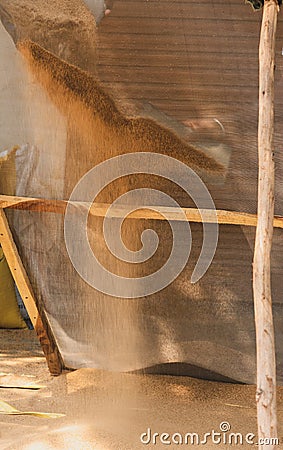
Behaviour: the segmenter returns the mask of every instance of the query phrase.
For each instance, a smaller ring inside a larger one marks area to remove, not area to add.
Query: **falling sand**
[[[221,174],[224,168],[213,159],[191,145],[185,143],[170,131],[149,119],[143,118],[127,118],[118,109],[113,100],[102,88],[97,80],[90,74],[61,60],[38,45],[30,41],[25,41],[18,44],[19,49],[26,59],[37,80],[44,86],[51,97],[63,114],[70,114],[74,104],[82,111],[73,119],[78,120],[80,116],[84,118],[88,117],[88,121],[94,121],[96,125],[91,128],[96,137],[100,134],[111,134],[112,147],[114,135],[124,152],[143,151],[150,151],[166,154],[180,160],[193,168],[203,171]]]
[[[65,248],[63,232],[58,217],[51,217],[58,222],[55,255],[49,263],[53,275],[50,283],[46,259],[49,245],[35,234],[30,236],[30,248],[41,248],[39,253],[34,252],[32,266],[37,268],[30,274],[38,296],[51,316],[52,325],[64,358],[68,361],[68,367],[97,366],[105,369],[126,370],[135,370],[161,363],[185,361],[186,355],[177,349],[173,330],[167,325],[164,317],[159,320],[157,309],[162,307],[161,314],[169,314],[171,306],[165,304],[179,294],[171,292],[158,295],[154,298],[132,299],[111,298],[88,287],[74,271]],[[224,168],[220,163],[191,144],[185,142],[170,130],[148,118],[128,117],[121,113],[114,101],[101,87],[98,78],[62,60],[31,41],[18,42],[18,47],[34,77],[44,88],[65,119],[67,126],[67,144],[61,154],[66,154],[63,198],[67,200],[79,179],[94,166],[110,157],[132,152],[155,152],[174,157],[201,173],[223,178]],[[140,278],[157,271],[169,258],[172,245],[172,233],[169,224],[152,221],[123,221],[122,236],[125,246],[135,252],[141,248],[140,234],[147,228],[154,229],[160,238],[160,244],[154,256],[143,264],[132,264],[115,258],[105,244],[103,237],[103,219],[89,218],[90,239],[92,248],[103,266],[113,273],[125,277]],[[162,178],[144,174],[124,177],[108,187],[95,200],[111,202],[124,193],[134,188],[147,187],[165,192],[185,206],[191,206],[192,202],[184,192],[173,183]],[[50,215],[42,213],[41,217],[34,215],[38,229],[50,229]],[[53,184],[52,176],[43,173],[41,182],[49,186]],[[202,240],[196,239],[194,258],[196,262]],[[156,349],[152,347],[151,332],[156,337]],[[185,275],[189,280],[193,269],[191,264]],[[22,216],[22,223],[30,220],[30,216]],[[25,256],[28,265],[30,253]],[[166,336],[161,339],[159,332]],[[77,235],[74,229],[74,242]],[[79,298],[80,308],[76,307]]]
[[[210,343],[179,337],[178,332],[180,319],[176,311],[181,308],[181,316],[188,320],[188,304],[198,296],[198,289],[214,290],[214,283],[207,277],[200,287],[189,284],[194,264],[198,258],[202,243],[202,226],[195,227],[197,237],[193,239],[193,248],[190,260],[182,274],[182,278],[173,283],[168,289],[146,298],[132,300],[108,296],[89,287],[74,270],[65,248],[63,232],[58,220],[56,257],[51,259],[52,280],[50,284],[46,260],[48,242],[39,241],[37,235],[30,235],[30,248],[40,248],[40,252],[33,254],[33,266],[38,274],[32,277],[38,293],[51,317],[53,329],[68,367],[95,367],[121,371],[136,370],[164,363],[189,363],[192,357],[192,364],[233,379],[234,365],[229,364],[223,356],[224,348],[221,341],[211,343],[211,351],[207,350]],[[32,41],[22,41],[18,46],[37,82],[41,84],[66,120],[67,128],[67,145],[61,151],[66,154],[63,198],[68,199],[75,185],[94,166],[114,156],[132,152],[154,152],[174,157],[201,174],[223,178],[224,167],[213,158],[191,144],[185,142],[170,130],[149,118],[129,117],[121,113],[114,101],[101,87],[98,79],[77,67],[62,60]],[[128,278],[141,278],[155,272],[164,265],[169,258],[173,240],[169,223],[152,221],[124,221],[121,233],[124,245],[135,252],[141,248],[141,234],[147,228],[153,229],[160,238],[160,243],[154,256],[143,264],[133,264],[114,258],[103,239],[103,219],[93,217],[88,220],[90,245],[103,266],[113,273]],[[138,174],[121,178],[103,190],[95,200],[111,203],[122,194],[134,188],[147,187],[167,193],[183,206],[192,206],[192,200],[178,187],[164,178]],[[237,351],[231,354],[231,359],[239,358],[252,373],[253,359]],[[191,324],[189,331],[192,336],[199,320],[196,303],[190,309]],[[43,213],[37,227],[50,229],[50,216]],[[203,352],[212,354],[216,346],[219,357],[216,364],[215,359],[207,357],[203,362]],[[210,301],[209,315],[220,306],[214,305],[212,293]],[[53,179],[42,173],[46,186],[52,185]],[[229,310],[230,316],[236,307],[232,305]],[[188,326],[184,323],[181,327],[184,333]],[[74,229],[73,242],[78,240]],[[211,279],[216,274],[210,269]],[[232,295],[227,289],[226,295]]]
[[[48,313],[60,322],[55,334],[65,356],[74,351],[74,367],[86,367],[90,362],[96,367],[120,371],[132,370],[160,362],[176,361],[183,361],[188,357],[198,357],[199,366],[221,370],[231,366],[230,375],[242,370],[241,353],[229,348],[230,335],[222,347],[210,341],[210,330],[226,323],[230,330],[232,322],[226,320],[235,314],[238,306],[231,292],[221,284],[217,293],[217,275],[223,268],[222,277],[226,275],[219,256],[203,285],[189,286],[191,268],[185,270],[183,276],[166,291],[153,298],[131,301],[104,296],[84,285],[72,268],[65,251],[63,233],[56,231],[56,247],[50,251],[48,240],[53,230],[51,216],[45,213],[40,216],[35,213],[32,217],[36,226],[30,234],[30,244],[25,256],[32,281],[37,287],[38,298],[43,302]],[[36,436],[35,448],[51,443],[51,448],[115,448],[143,448],[139,441],[139,435],[151,426],[153,432],[179,432],[194,431],[202,433],[218,427],[221,421],[231,421],[232,431],[256,432],[256,412],[254,406],[254,386],[237,386],[197,381],[181,377],[143,376],[139,374],[124,374],[83,369],[50,382],[50,388],[36,397],[21,399],[15,406],[20,408],[35,407],[50,408],[67,414],[66,419],[47,430],[44,424]],[[20,39],[31,38],[28,33],[17,38],[18,46],[36,80],[43,86],[53,102],[65,117],[67,125],[67,146],[61,150],[66,154],[64,198],[68,198],[75,184],[93,166],[112,156],[133,152],[153,151],[175,157],[202,174],[223,177],[224,167],[213,158],[192,144],[185,142],[169,129],[149,118],[131,117],[121,113],[115,102],[102,88],[98,79],[75,66],[88,69],[79,59],[79,48],[76,59],[68,58],[68,51],[59,53],[53,45],[47,47],[43,40],[37,39],[36,43]],[[126,246],[137,250],[142,228],[155,228],[162,238],[157,260],[151,261],[149,269],[156,269],[166,258],[170,246],[169,231],[163,228],[167,224],[145,224],[141,222],[132,227],[126,220],[124,232]],[[98,219],[90,224],[95,231],[94,239],[102,260],[112,271],[125,276],[145,276],[145,267],[132,268],[126,263],[114,263],[102,243],[102,224]],[[145,180],[152,187],[160,188],[160,182],[144,178],[140,180],[126,178],[101,196],[101,200],[110,201]],[[182,347],[184,341],[189,341],[191,335],[177,334],[189,326],[200,339],[196,346]],[[19,421],[23,431],[28,424],[32,434],[38,432],[38,423]],[[201,316],[206,326],[201,337],[197,331]],[[233,231],[232,238],[222,246],[229,249],[237,234]],[[19,435],[19,441],[9,448],[25,448]],[[172,186],[163,182],[162,189],[172,194]],[[40,1],[41,8],[48,9],[48,3]],[[48,188],[53,182],[52,178],[44,181]],[[176,200],[182,198],[182,193],[177,191]],[[23,214],[22,223],[31,219]],[[42,236],[37,232],[44,224]],[[222,316],[215,314],[223,308]],[[83,437],[83,425],[87,436]],[[159,444],[153,448],[164,448]],[[246,340],[243,333],[240,338]]]
[[[0,6],[0,17],[4,26],[12,37],[15,43],[19,42],[25,39],[30,39],[39,44],[59,57],[64,59],[69,62],[93,73],[96,73],[96,52],[97,36],[95,19],[82,0],[70,0],[66,1],[56,0],[47,1],[43,0],[24,0],[18,1],[2,0]]]

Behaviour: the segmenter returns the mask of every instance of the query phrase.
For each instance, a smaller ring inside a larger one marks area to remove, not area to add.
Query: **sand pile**
[[[93,73],[96,71],[96,26],[95,19],[82,0],[70,0],[66,1],[54,0],[49,1],[39,0],[22,0],[18,2],[12,2],[8,0],[1,0],[0,7],[0,17],[5,27],[16,43],[24,39],[29,39],[41,45],[46,49],[51,51],[59,57],[67,61]]]
[[[177,433],[195,432],[201,435],[214,429],[218,433],[220,422],[230,423],[232,433],[240,433],[244,436],[248,433],[257,433],[255,397],[255,386],[234,385],[198,380],[186,377],[147,376],[109,373],[98,370],[83,369],[52,379],[48,375],[44,358],[40,357],[40,349],[33,332],[0,330],[2,349],[5,353],[5,363],[0,366],[1,371],[9,372],[21,379],[23,373],[30,376],[29,380],[47,386],[37,391],[13,389],[2,389],[2,399],[20,409],[25,410],[65,413],[66,417],[54,420],[37,418],[26,416],[1,416],[1,448],[9,450],[35,450],[39,449],[78,450],[96,449],[105,450],[128,450],[148,448],[164,449],[159,439],[156,444],[143,445],[140,441],[140,435],[150,428],[152,433]],[[283,416],[283,395],[282,388],[278,388],[278,433],[281,443],[283,438],[282,420]],[[215,446],[221,450],[232,448],[258,448],[254,445],[228,445],[224,443],[222,433],[222,443]],[[209,443],[203,447],[213,448],[215,444]],[[181,448],[190,446],[177,446]]]

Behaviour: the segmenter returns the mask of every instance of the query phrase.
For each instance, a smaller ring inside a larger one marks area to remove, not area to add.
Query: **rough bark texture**
[[[274,335],[271,290],[270,267],[270,259],[273,231],[274,203],[274,173],[273,150],[274,106],[274,77],[275,39],[278,5],[275,0],[265,0],[262,23],[259,52],[259,111],[258,134],[259,175],[258,190],[258,223],[257,227],[254,258],[253,277],[257,350],[257,391],[256,398],[257,404],[259,440],[263,438],[277,438],[276,393],[276,369]],[[272,444],[259,444],[260,449],[272,449],[276,447]]]

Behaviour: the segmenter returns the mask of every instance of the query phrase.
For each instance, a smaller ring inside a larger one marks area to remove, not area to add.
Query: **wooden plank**
[[[255,244],[253,270],[253,284],[255,315],[257,359],[257,389],[256,393],[258,428],[258,439],[277,438],[276,387],[276,361],[271,289],[271,255],[273,231],[274,203],[274,186],[275,182],[273,154],[274,114],[274,81],[275,59],[275,43],[278,9],[277,0],[265,0],[264,5],[259,50],[259,97],[258,142],[259,171],[258,176],[258,219]],[[259,448],[272,450],[278,447],[274,443],[266,444],[259,443]]]
[[[159,3],[162,1],[162,5],[172,7],[172,0],[151,0],[150,1],[150,3]],[[207,0],[190,0],[190,4],[206,5],[207,8]],[[148,2],[149,0],[127,0],[127,2],[133,4],[131,5],[135,5],[137,1],[142,2]],[[222,7],[223,7],[223,1],[219,0],[213,0],[213,5],[218,5]],[[178,4],[182,5],[186,4],[188,0],[178,0]],[[115,8],[117,4],[115,1],[114,4],[114,8]],[[119,3],[123,1],[119,0]]]
[[[8,264],[19,291],[37,335],[46,358],[51,375],[59,375],[63,369],[63,362],[50,328],[47,318],[43,310],[38,308],[35,299],[31,285],[19,255],[15,244],[3,209],[0,209],[0,242]]]
[[[169,1],[121,0],[115,4],[110,17],[100,25],[98,47],[99,62],[97,67],[100,80],[107,91],[115,98],[138,104],[148,100],[172,117],[183,119],[202,115],[212,111],[223,121],[230,115],[234,116],[235,128],[240,126],[239,122],[244,114],[254,133],[256,125],[249,121],[257,101],[257,82],[250,83],[246,80],[257,80],[257,38],[259,33],[261,14],[254,12],[250,6],[244,8],[239,4],[230,1],[224,8],[223,2],[217,1],[209,5],[204,1],[183,1],[173,2]],[[276,49],[279,58],[281,58],[281,50],[280,37],[283,33],[281,28]],[[282,101],[278,95],[276,107],[281,107]]]
[[[194,102],[196,106],[202,104],[202,102],[209,101],[213,106],[216,102],[230,104],[232,112],[234,109],[235,103],[245,104],[245,98],[249,102],[256,101],[256,87],[252,88],[248,86],[242,87],[240,90],[232,86],[221,89],[221,86],[209,87],[204,90],[201,85],[190,88],[189,83],[186,85],[177,85],[170,82],[161,84],[158,81],[149,83],[143,82],[138,83],[134,81],[124,82],[121,80],[120,82],[108,81],[102,84],[109,86],[109,91],[113,91],[116,84],[116,87],[122,86],[125,87],[127,94],[127,98],[143,100],[148,99],[152,102],[156,100],[170,100],[175,99],[176,104],[178,103],[180,96],[184,100]],[[244,96],[241,102],[240,95],[240,94]]]
[[[241,53],[244,56],[255,56],[254,51],[257,47],[254,39],[247,35],[245,29],[237,33],[237,37],[236,41],[233,33],[223,35],[220,27],[217,33],[212,39],[208,39],[205,33],[201,36],[196,36],[191,34],[189,29],[183,29],[183,33],[162,35],[156,34],[142,34],[124,33],[123,20],[121,19],[119,34],[119,39],[112,39],[110,31],[112,22],[108,22],[107,29],[99,27],[99,34],[98,49],[112,48],[115,52],[116,49],[129,49],[137,50],[141,49],[165,52],[175,47],[175,51],[182,52],[188,48],[192,51],[207,52],[210,48],[220,53],[233,53],[237,54]],[[281,47],[280,42],[283,36],[283,21],[281,24],[281,33],[278,34],[278,41],[276,44],[276,52],[280,51]]]
[[[116,83],[114,82],[133,83],[133,78],[135,84],[151,84],[158,85],[160,91],[166,84],[175,88],[176,85],[192,92],[200,88],[208,90],[222,89],[231,89],[230,82],[234,90],[241,92],[248,89],[249,91],[257,93],[257,83],[253,86],[247,86],[246,80],[252,77],[253,71],[248,69],[238,76],[236,70],[229,70],[219,73],[216,66],[212,65],[206,69],[204,65],[200,65],[174,66],[174,61],[167,60],[167,65],[151,66],[147,62],[138,60],[129,66],[122,64],[111,64],[109,60],[103,67],[104,72],[101,78],[103,82]],[[207,78],[205,82],[200,82],[205,71],[207,74]],[[158,77],[163,78],[161,83]],[[192,83],[192,78],[197,81]]]
[[[245,35],[239,35],[239,39],[235,40],[234,35],[221,36],[221,31],[211,39],[207,39],[205,35],[201,36],[181,35],[167,35],[163,36],[155,35],[139,35],[123,33],[123,27],[119,33],[119,39],[115,40],[111,37],[110,33],[100,33],[100,38],[98,44],[98,48],[99,54],[108,49],[112,50],[114,55],[117,50],[132,51],[142,51],[160,53],[166,53],[174,50],[178,54],[182,54],[189,49],[192,52],[198,52],[206,54],[211,51],[221,54],[230,54],[250,56],[254,57],[255,44],[250,38]],[[277,44],[277,51],[280,51],[280,46]]]
[[[8,196],[0,195],[0,210],[7,208],[43,212],[41,211],[63,214],[65,213],[68,202],[60,200],[48,200],[35,198]],[[187,219],[180,218],[180,214],[176,208],[170,207],[159,207],[161,213],[152,210],[150,206],[143,206],[143,209],[139,209],[127,215],[127,219],[160,220],[167,220],[164,216],[171,220],[177,220],[175,221],[185,220],[198,223],[202,222],[202,218],[198,209],[192,208],[181,208],[186,218]],[[237,212],[221,210],[216,210],[218,224],[251,226],[255,227],[257,224],[257,215],[241,212]],[[105,217],[109,208],[111,205],[107,203],[93,203],[89,213],[93,216]],[[123,218],[129,206],[121,207],[112,208],[111,217],[116,218]],[[210,223],[215,223],[215,214],[209,210],[203,210],[205,217],[205,222]],[[273,222],[273,226],[277,228],[283,228],[283,217],[276,216]],[[88,208],[89,204],[81,202],[70,202],[71,205],[78,208]]]
[[[191,117],[192,107],[194,108],[194,113],[200,109],[200,108],[207,113],[207,117],[211,117],[211,109],[211,98],[202,98],[197,100],[197,102],[192,98],[163,98],[156,89],[154,96],[149,96],[145,85],[139,85],[138,87],[129,83],[127,86],[127,100],[141,104],[148,101],[156,107],[161,109],[165,113],[175,118],[180,115],[186,120],[188,116]],[[231,102],[228,96],[213,101],[213,108],[219,116],[219,111],[226,115],[225,122],[233,113],[232,107],[238,111],[240,118],[247,110],[253,112],[255,105],[254,97],[241,100],[239,96]],[[123,87],[123,83],[117,83],[103,82],[103,86],[107,92],[111,93],[114,97],[117,89]],[[248,121],[256,126],[252,120],[248,118]],[[282,103],[277,102],[277,105],[283,105],[283,98]],[[194,114],[194,118],[199,118],[199,113],[196,117]],[[125,101],[122,97],[121,102]],[[144,95],[140,95],[142,91]],[[235,118],[232,122],[231,123],[235,122]]]
[[[38,310],[36,305],[31,287],[27,276],[21,265],[17,258],[17,250],[16,248],[3,210],[0,210],[0,241],[9,266],[12,274],[15,280],[28,312],[31,321],[34,327],[38,318]]]
[[[137,17],[144,18],[157,17],[169,17],[172,19],[187,17],[198,17],[210,20],[213,17],[218,20],[229,19],[233,18],[239,20],[251,20],[258,21],[260,20],[259,16],[254,14],[253,8],[247,9],[243,12],[243,7],[241,3],[236,4],[231,3],[228,7],[223,7],[223,3],[213,3],[209,5],[207,2],[199,3],[200,2],[194,3],[190,1],[184,2],[170,2],[168,3],[163,0],[162,2],[142,1],[135,0],[134,5],[132,1],[126,0],[120,1],[115,4],[112,12],[112,16],[130,19],[128,18]]]
[[[163,36],[167,34],[176,35],[184,37],[184,30],[190,30],[190,35],[197,36],[202,36],[205,34],[207,39],[212,36],[217,36],[220,29],[222,37],[231,35],[231,31],[238,33],[252,37],[258,32],[259,24],[253,20],[245,20],[241,21],[232,19],[219,21],[214,19],[207,20],[207,19],[190,18],[176,19],[171,20],[170,18],[150,18],[142,19],[136,18],[133,20],[122,19],[113,15],[111,22],[108,26],[103,28],[103,33],[112,33],[112,39],[117,39],[119,32],[121,32],[136,35],[154,35],[158,34]],[[121,27],[121,22],[123,23],[123,27]]]
[[[167,49],[167,52],[162,52],[151,50],[147,51],[144,49],[135,50],[119,49],[105,49],[100,52],[98,65],[105,65],[123,67],[134,72],[135,68],[134,63],[138,67],[148,66],[153,69],[162,67],[166,68],[169,64],[174,64],[177,75],[180,70],[188,69],[188,67],[192,70],[196,68],[208,71],[217,70],[219,76],[219,63],[223,70],[231,75],[237,69],[239,73],[236,75],[240,76],[239,66],[243,61],[243,55],[239,53],[231,55],[231,52],[228,53],[211,51],[207,53],[203,52],[193,52],[189,50],[187,56],[185,52],[176,52],[172,47]],[[247,64],[241,69],[244,73],[248,72],[248,74],[255,73],[254,66],[258,61],[254,55],[246,58]]]

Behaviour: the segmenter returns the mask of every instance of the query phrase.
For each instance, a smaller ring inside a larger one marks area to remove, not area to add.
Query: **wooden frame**
[[[16,284],[38,337],[48,365],[51,375],[59,375],[62,371],[64,367],[63,362],[54,337],[52,333],[46,316],[42,308],[40,308],[35,299],[31,285],[21,260],[10,229],[7,220],[5,213],[2,208],[0,211],[0,242],[8,264]]]
[[[69,202],[62,200],[51,200],[27,197],[21,197],[0,195],[0,210],[6,208],[23,210],[64,214],[67,206]],[[257,215],[247,213],[222,210],[216,210],[217,220],[218,224],[249,226],[257,227]],[[126,216],[129,219],[164,220],[173,220],[180,221],[180,214],[177,214],[178,209],[171,207],[158,207],[158,209],[166,215],[166,219],[162,214],[152,210],[150,206],[143,206],[141,210],[134,211]],[[89,211],[92,216],[105,217],[108,209],[111,205],[106,203],[93,203]],[[202,223],[203,220],[199,210],[195,208],[182,208],[187,221]],[[111,217],[120,218],[124,218],[126,209],[121,208],[123,207],[112,208]],[[203,210],[205,214],[205,223],[215,223],[215,211]],[[273,222],[274,228],[283,228],[283,217],[279,216],[275,216]],[[72,205],[79,207],[89,207],[89,203],[77,202],[72,202]]]
[[[5,214],[4,209],[13,209],[64,214],[69,201],[41,199],[37,198],[0,195],[0,241],[9,266],[24,303],[31,319],[44,352],[50,372],[54,375],[59,375],[64,368],[64,364],[46,316],[43,310],[37,303],[30,284],[29,280],[15,244]],[[227,211],[223,210],[216,210],[217,220],[219,224],[225,224],[257,227],[257,215],[240,212]],[[143,206],[144,208],[133,212],[127,216],[129,219],[166,220],[164,216],[157,212]],[[91,215],[99,217],[105,217],[110,204],[100,203],[93,203],[89,211]],[[198,209],[192,208],[182,208],[187,221],[202,223],[202,218]],[[160,207],[159,209],[171,220],[180,220],[180,216],[173,207]],[[112,217],[125,217],[125,209],[120,207],[112,210]],[[205,221],[209,223],[215,223],[215,211],[211,215],[209,210],[205,210]],[[273,226],[277,228],[283,228],[283,217],[276,216],[273,221]],[[84,207],[89,207],[89,204],[80,202],[71,203],[79,208]]]

